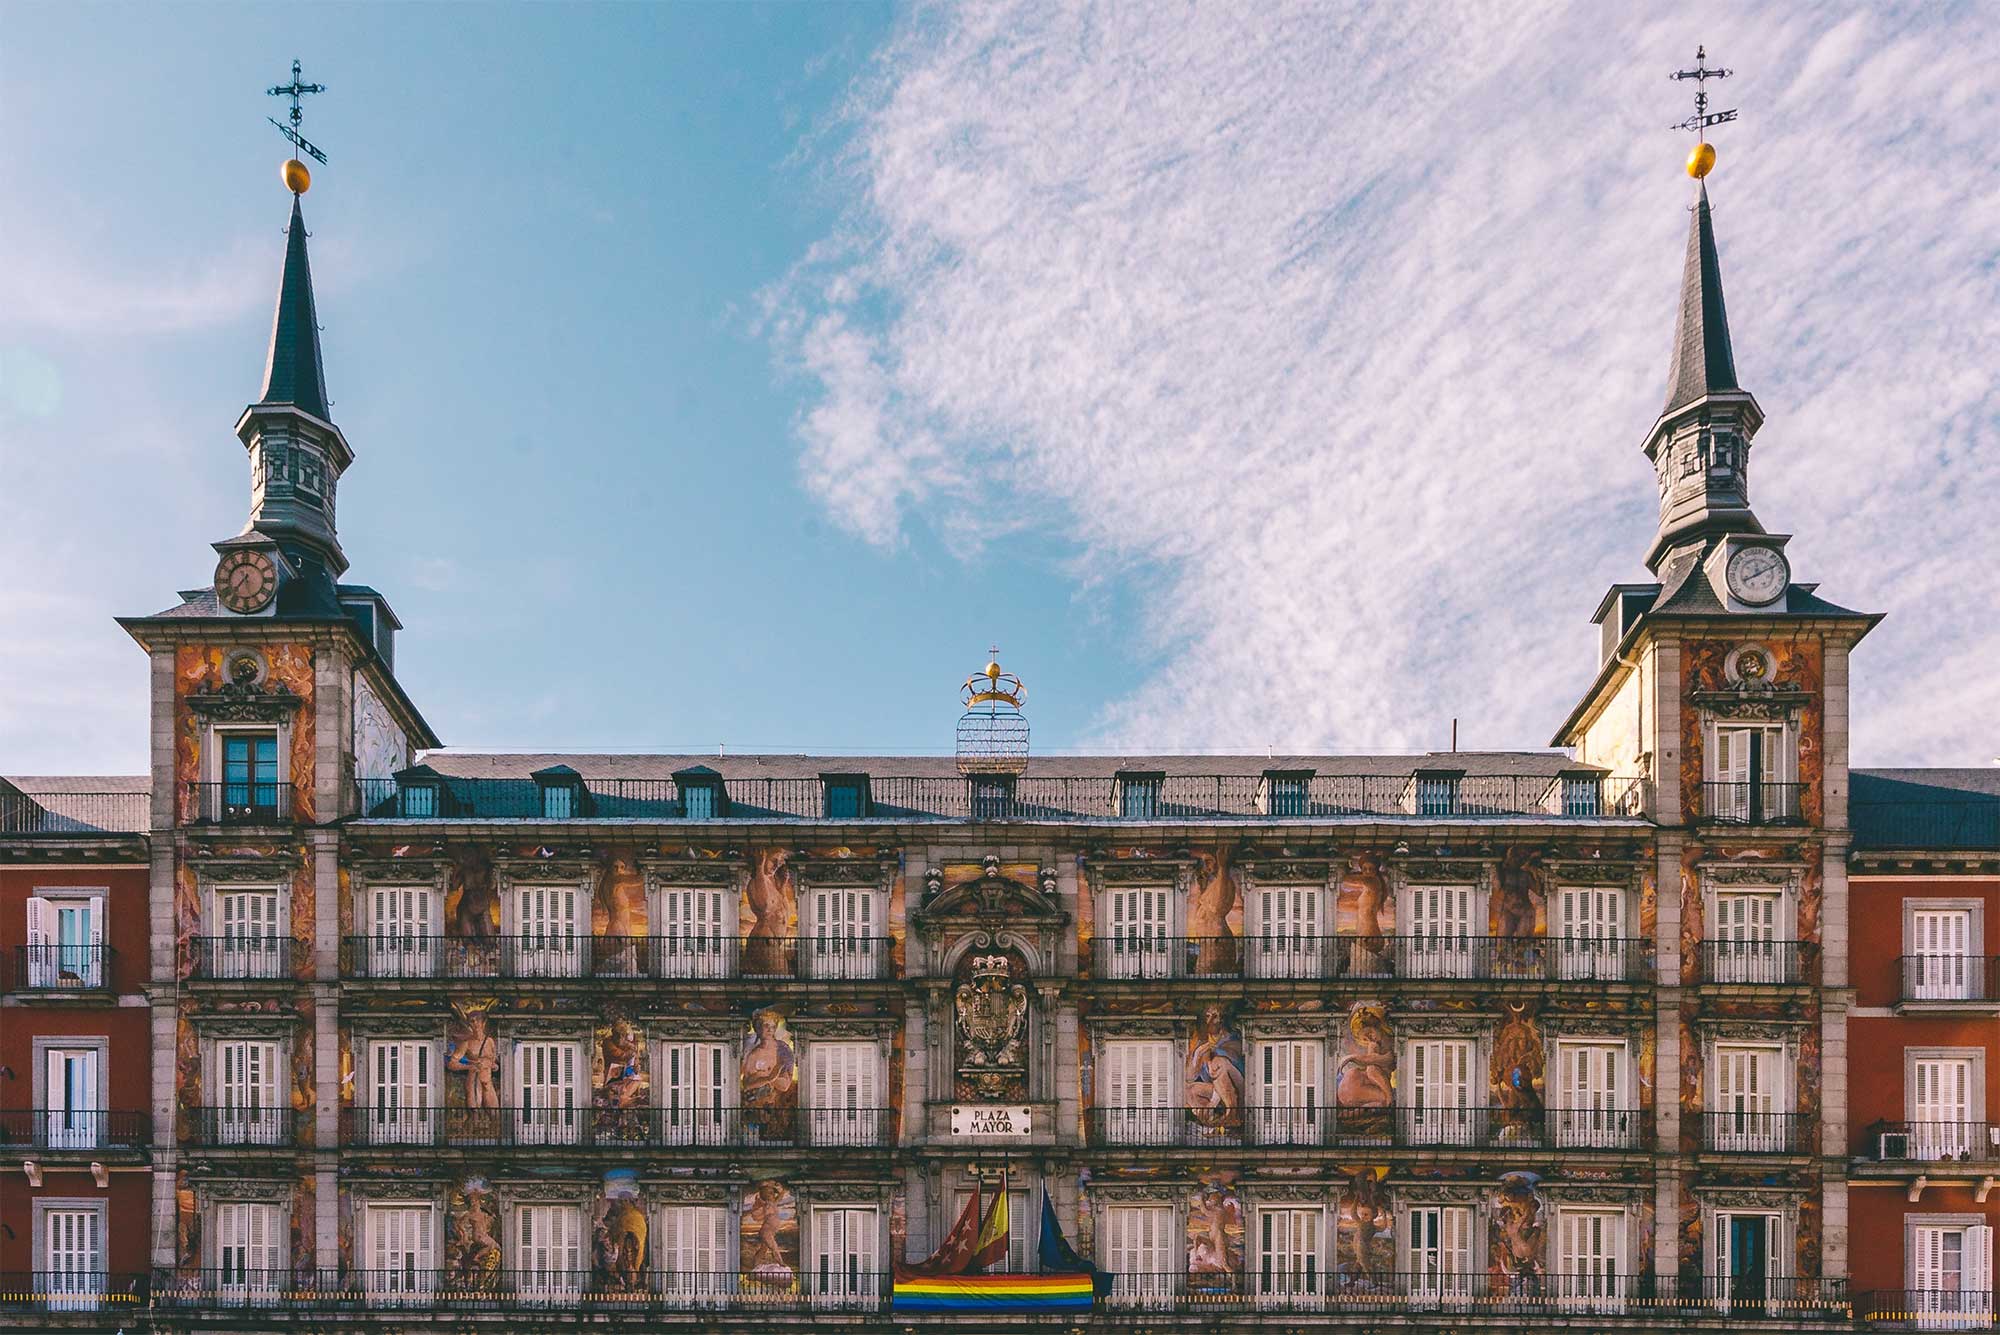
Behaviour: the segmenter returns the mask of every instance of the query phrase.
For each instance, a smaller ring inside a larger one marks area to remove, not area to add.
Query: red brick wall
[[[107,1270],[113,1274],[135,1274],[149,1269],[151,1216],[151,1170],[140,1168],[112,1172],[109,1188],[98,1189],[86,1164],[78,1169],[45,1167],[42,1188],[29,1188],[17,1162],[0,1171],[0,1195],[6,1198],[4,1217],[14,1236],[0,1229],[0,1272],[19,1272],[36,1268],[32,1254],[33,1199],[108,1200],[105,1241]]]
[[[1863,1007],[1894,1007],[1901,991],[1897,960],[1907,949],[1904,937],[1904,904],[1907,899],[1975,899],[1984,905],[1984,953],[1989,957],[2000,956],[2000,881],[1931,876],[1883,880],[1856,878],[1850,885],[1850,933],[1853,976],[1857,992],[1856,1005]]]
[[[2000,1189],[1990,1193],[1986,1205],[1975,1203],[1973,1186],[1927,1187],[1917,1203],[1907,1202],[1905,1182],[1850,1187],[1850,1250],[1853,1292],[1858,1296],[1873,1291],[1903,1290],[1908,1282],[1904,1258],[1905,1216],[1940,1214],[1985,1214],[1987,1224],[2000,1226]]]
[[[15,963],[15,947],[26,944],[26,901],[41,888],[69,887],[108,888],[104,943],[111,948],[111,984],[120,993],[143,993],[149,973],[149,870],[144,864],[128,866],[49,868],[16,865],[0,866],[0,950],[4,950],[10,976]]]

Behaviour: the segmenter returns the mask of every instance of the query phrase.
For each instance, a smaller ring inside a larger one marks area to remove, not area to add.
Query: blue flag
[[[1079,1255],[1064,1235],[1054,1211],[1051,1198],[1045,1184],[1042,1191],[1040,1235],[1038,1249],[1040,1267],[1044,1274],[1088,1274],[1092,1277],[1094,1292],[1101,1297],[1110,1292],[1113,1277]]]

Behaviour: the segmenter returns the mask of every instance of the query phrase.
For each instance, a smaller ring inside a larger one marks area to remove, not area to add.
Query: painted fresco
[[[444,910],[447,934],[466,939],[483,940],[499,937],[501,925],[501,909],[491,854],[486,848],[472,843],[454,847],[447,876]]]
[[[196,1270],[202,1266],[202,1220],[197,1194],[188,1175],[183,1171],[178,1177],[174,1194],[175,1204],[175,1236],[178,1265],[185,1270]]]
[[[1683,1010],[1679,1030],[1681,1081],[1679,1096],[1681,1108],[1680,1139],[1682,1152],[1692,1153],[1696,1149],[1700,1126],[1700,1113],[1704,1106],[1704,1049],[1689,1012]]]
[[[1824,658],[1822,644],[1811,641],[1763,644],[1772,659],[1771,690],[1804,695],[1797,715],[1797,780],[1801,785],[1800,810],[1809,826],[1822,824],[1824,792]],[[1725,673],[1726,658],[1738,646],[1736,641],[1697,640],[1686,643],[1683,675],[1681,780],[1684,811],[1693,815],[1702,812],[1703,783],[1706,777],[1702,709],[1695,696],[1732,690]]]
[[[1504,850],[1499,861],[1489,902],[1489,927],[1491,935],[1502,938],[1523,938],[1547,935],[1548,875],[1542,850],[1514,844]]]
[[[1504,1173],[1491,1196],[1489,1212],[1489,1276],[1494,1294],[1542,1292],[1547,1260],[1547,1229],[1551,1213],[1538,1174],[1526,1170]]]
[[[1389,1136],[1393,1114],[1397,1059],[1394,1035],[1382,1004],[1357,1001],[1350,1010],[1340,1056],[1335,1064],[1334,1089],[1338,1118],[1344,1132],[1368,1136]]]
[[[1340,936],[1356,938],[1352,969],[1364,973],[1380,973],[1389,969],[1388,938],[1395,934],[1395,912],[1392,889],[1378,853],[1364,851],[1351,856],[1341,878],[1336,898],[1335,929]]]
[[[193,866],[181,860],[175,870],[176,977],[184,982],[191,977],[199,960],[195,939],[201,935],[201,899],[198,878]]]
[[[313,652],[305,646],[287,644],[267,647],[264,651],[267,668],[267,683],[283,686],[303,702],[290,713],[289,771],[294,790],[295,810],[300,819],[309,823],[315,819],[315,713],[313,703],[315,690]]]
[[[353,673],[353,777],[364,779],[386,779],[407,767],[409,762],[409,746],[408,739],[372,687],[365,672],[358,670]]]
[[[750,850],[750,872],[741,894],[740,917],[743,945],[743,972],[755,974],[782,974],[790,972],[788,961],[789,942],[798,936],[797,885],[796,873],[790,865],[791,854],[787,850],[764,848]]]
[[[1218,1133],[1238,1134],[1242,1127],[1245,1081],[1245,1045],[1240,1031],[1229,1022],[1221,1005],[1205,1006],[1195,1030],[1190,1036],[1184,1058],[1184,1102],[1196,1125]]]
[[[647,1292],[648,1221],[635,1170],[614,1169],[606,1171],[601,1195],[593,1211],[591,1255],[594,1286],[601,1292],[641,1294]]]
[[[784,1012],[768,1006],[755,1012],[739,1063],[739,1093],[747,1130],[766,1140],[790,1140],[798,1107],[796,1047]]]
[[[962,1100],[998,1101],[1027,1098],[1028,1076],[1026,1043],[1028,1007],[1027,966],[1020,952],[1012,947],[993,951],[968,951],[958,962],[953,1000],[956,1065],[953,1096]]]
[[[1245,1241],[1245,1212],[1238,1192],[1235,1172],[1217,1172],[1203,1175],[1188,1204],[1186,1230],[1188,1285],[1191,1292],[1238,1293],[1244,1269]]]
[[[300,1149],[312,1149],[316,1143],[316,1120],[314,1116],[316,1097],[315,1044],[310,1037],[314,1031],[314,1002],[309,995],[296,997],[288,1004],[294,1008],[300,1026],[290,1047],[291,1070],[289,1095]]]
[[[449,1284],[471,1288],[485,1288],[497,1283],[502,1266],[502,1250],[498,1239],[499,1211],[488,1181],[481,1176],[470,1176],[450,1188],[447,1197],[444,1269]]]
[[[1355,1171],[1341,1196],[1335,1218],[1335,1274],[1340,1290],[1364,1292],[1393,1292],[1396,1276],[1395,1214],[1386,1182],[1387,1168],[1378,1166]]]
[[[303,1174],[293,1187],[289,1220],[290,1252],[294,1282],[302,1286],[315,1284],[317,1275],[315,1246],[316,1178],[310,1174]]]
[[[1497,1110],[1498,1143],[1504,1145],[1517,1142],[1536,1143],[1541,1136],[1545,1074],[1545,1054],[1541,1029],[1529,1003],[1509,1003],[1504,1006],[1507,1016],[1494,1034],[1491,1073],[1492,1106]]]
[[[1213,849],[1193,853],[1193,883],[1189,891],[1186,912],[1186,934],[1194,944],[1194,971],[1198,974],[1234,974],[1239,970],[1243,907],[1241,891],[1231,863],[1232,851],[1219,842]]]
[[[501,1099],[499,1088],[500,1061],[498,1040],[491,1031],[489,1015],[495,1004],[491,998],[453,1003],[453,1019],[447,1024],[444,1091],[447,1113],[463,1108],[469,1131],[476,1132],[478,1122],[491,1120],[496,1135]]]
[[[633,938],[647,936],[647,919],[645,878],[634,855],[628,849],[604,852],[597,860],[592,879],[592,935],[598,938]],[[635,966],[626,972],[638,972]]]
[[[591,1081],[599,1135],[624,1140],[643,1141],[647,1128],[646,1108],[651,1100],[645,1037],[631,1019],[612,1012],[594,1030],[591,1049]]]
[[[193,1136],[194,1111],[203,1105],[203,1079],[199,1036],[192,1019],[196,1008],[193,999],[183,997],[177,1018],[175,1074],[176,1094],[176,1140],[184,1143]]]
[[[789,1290],[797,1284],[800,1265],[800,1224],[797,1198],[786,1185],[773,1179],[757,1182],[748,1193],[740,1214],[739,1233],[740,1270],[745,1287]]]

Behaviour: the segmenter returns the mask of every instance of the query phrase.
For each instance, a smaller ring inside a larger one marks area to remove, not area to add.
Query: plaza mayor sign
[[[1032,1133],[1032,1108],[1027,1105],[976,1104],[972,1105],[952,1105],[951,1110],[951,1132],[954,1137],[987,1140],[1028,1140]]]

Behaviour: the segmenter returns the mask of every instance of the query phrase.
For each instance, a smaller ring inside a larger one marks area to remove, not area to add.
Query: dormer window
[[[970,780],[971,815],[975,820],[994,820],[1005,819],[1011,810],[1014,792],[1014,778],[1010,775],[975,775]]]
[[[1568,817],[1591,817],[1603,814],[1601,778],[1595,771],[1570,771],[1560,775],[1555,786],[1558,814]]]
[[[853,819],[867,816],[870,807],[867,776],[850,774],[824,774],[821,779],[824,785],[825,813],[829,819]]]
[[[1308,806],[1311,771],[1287,771],[1267,770],[1264,774],[1264,813],[1273,817],[1302,817],[1308,814]]]
[[[428,765],[417,765],[397,772],[394,776],[395,792],[376,809],[367,810],[368,815],[410,818],[434,818],[449,814],[457,809],[441,775]],[[377,800],[373,791],[377,781],[363,780],[364,805],[371,805]]]
[[[706,766],[698,766],[674,773],[681,818],[692,820],[711,820],[727,813],[727,797],[721,774]]]
[[[1419,770],[1414,774],[1413,787],[1414,814],[1421,816],[1447,816],[1458,814],[1460,807],[1460,786],[1464,771],[1456,770]]]
[[[1157,771],[1119,771],[1117,778],[1119,793],[1119,814],[1123,819],[1144,820],[1158,819],[1160,813],[1161,792],[1164,774]]]
[[[589,794],[579,773],[568,765],[556,765],[534,772],[531,776],[539,790],[541,818],[549,820],[561,820],[589,814]]]

